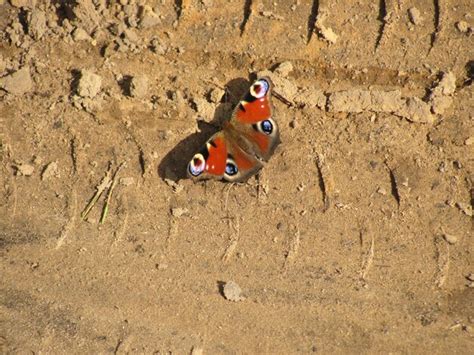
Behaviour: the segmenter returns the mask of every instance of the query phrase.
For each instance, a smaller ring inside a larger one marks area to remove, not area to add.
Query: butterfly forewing
[[[266,161],[270,158],[280,141],[279,136],[279,130],[277,125],[273,118],[273,108],[271,102],[271,94],[272,84],[269,78],[263,77],[256,81],[250,88],[248,92],[236,107],[230,120],[229,125],[245,138],[250,144],[252,151],[258,158]]]

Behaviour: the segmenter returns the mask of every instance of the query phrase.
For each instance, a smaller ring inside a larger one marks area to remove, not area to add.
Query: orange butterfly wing
[[[272,118],[273,111],[270,100],[272,84],[268,78],[261,78],[254,82],[235,109],[230,119],[225,125],[223,129],[211,137],[200,151],[194,155],[188,165],[188,176],[195,180],[212,178],[223,179],[232,182],[242,181],[257,173],[263,166],[261,160],[267,161],[280,141],[278,126]]]

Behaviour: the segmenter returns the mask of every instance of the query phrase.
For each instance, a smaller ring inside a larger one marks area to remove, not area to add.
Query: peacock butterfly
[[[268,161],[277,146],[280,142],[278,126],[272,117],[273,109],[270,100],[271,96],[272,84],[269,78],[263,77],[254,82],[233,111],[232,115],[223,125],[222,129],[211,137],[200,151],[196,153],[188,164],[187,171],[189,177],[194,180],[211,179],[221,179],[231,182],[238,182],[243,181],[254,175],[264,166],[264,162]]]

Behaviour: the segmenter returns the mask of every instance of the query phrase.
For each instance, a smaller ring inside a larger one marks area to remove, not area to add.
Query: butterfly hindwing
[[[230,182],[236,182],[245,180],[263,167],[263,164],[253,156],[245,152],[233,138],[223,130],[218,132],[209,139],[204,146],[191,160],[188,165],[188,176],[194,180],[211,179],[209,178],[219,179],[223,179]]]

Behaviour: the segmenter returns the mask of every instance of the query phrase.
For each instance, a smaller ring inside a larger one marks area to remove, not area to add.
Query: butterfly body
[[[272,155],[276,147],[280,143],[278,126],[272,117],[273,109],[270,101],[272,84],[268,78],[264,77],[259,79],[253,83],[249,90],[234,110],[229,120],[225,122],[221,130],[211,137],[200,151],[194,155],[188,165],[188,176],[194,180],[199,180],[212,178],[221,179],[232,182],[244,181],[259,171]]]

